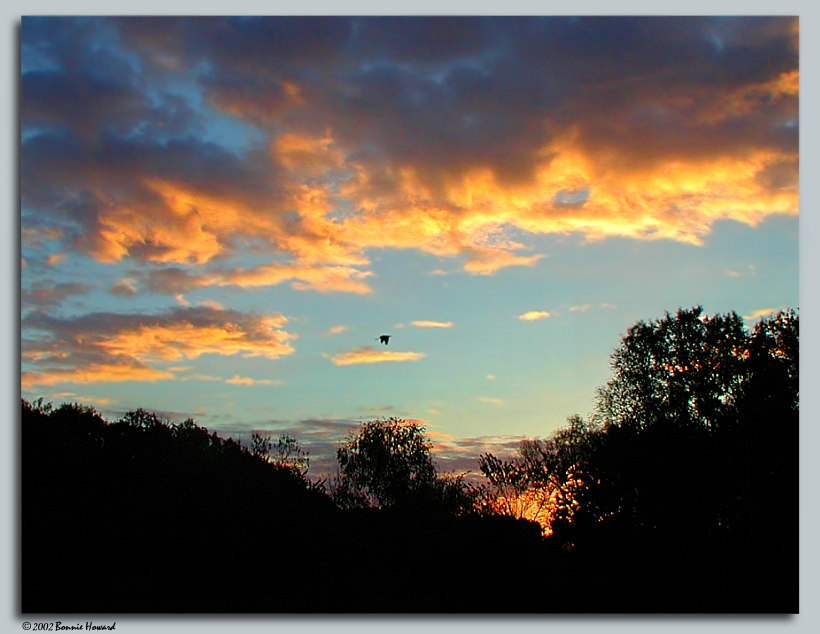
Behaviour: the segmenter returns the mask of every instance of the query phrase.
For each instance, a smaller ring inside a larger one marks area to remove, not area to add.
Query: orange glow
[[[204,354],[215,354],[228,356],[241,353],[244,357],[263,357],[274,359],[295,351],[286,341],[295,336],[283,331],[273,329],[283,322],[278,319],[270,319],[260,328],[260,332],[249,333],[236,324],[226,323],[220,326],[198,326],[188,323],[178,323],[162,326],[141,326],[134,330],[121,332],[95,345],[112,355],[127,355],[141,359],[154,358],[166,360],[175,360],[183,358],[195,359]]]
[[[170,372],[158,370],[152,368],[134,365],[111,363],[91,363],[86,367],[67,370],[58,370],[43,372],[23,372],[21,379],[21,386],[25,389],[42,385],[52,385],[60,383],[83,383],[139,381],[144,382],[155,382],[161,380],[171,380],[175,378]]]
[[[329,170],[341,167],[344,159],[342,152],[334,148],[332,137],[311,138],[290,133],[286,133],[278,136],[272,147],[272,151],[275,157],[290,171],[298,171],[301,176],[315,176]]]
[[[584,137],[578,125],[546,144],[534,159],[533,179],[515,184],[500,182],[489,167],[469,167],[433,185],[422,170],[410,165],[374,167],[356,163],[338,146],[331,133],[315,138],[284,132],[271,143],[271,158],[286,168],[275,201],[257,193],[205,193],[184,184],[157,178],[146,179],[145,186],[160,198],[168,214],[156,214],[156,207],[110,204],[101,218],[101,231],[91,243],[98,259],[112,263],[137,249],[147,261],[203,264],[229,251],[232,238],[239,235],[257,238],[294,258],[294,262],[231,275],[230,283],[262,285],[292,279],[294,288],[359,293],[371,292],[361,279],[370,273],[340,267],[369,265],[366,249],[417,249],[443,257],[463,256],[465,272],[487,276],[509,266],[534,266],[545,254],[521,255],[526,245],[510,236],[578,233],[593,241],[617,236],[641,240],[669,239],[698,246],[717,220],[728,219],[754,226],[771,214],[798,214],[797,155],[771,149],[751,149],[723,155],[719,145],[693,156],[643,154],[617,142]],[[748,115],[758,102],[794,97],[799,91],[799,72],[795,70],[768,82],[743,87],[723,97],[698,114],[702,126],[730,116]],[[340,203],[352,211],[337,218]],[[319,264],[337,267],[320,271]]]
[[[342,366],[358,364],[367,364],[389,362],[397,362],[416,361],[426,356],[424,353],[406,352],[382,351],[376,350],[369,346],[362,346],[345,353],[341,353],[331,357],[331,361],[338,366]]]

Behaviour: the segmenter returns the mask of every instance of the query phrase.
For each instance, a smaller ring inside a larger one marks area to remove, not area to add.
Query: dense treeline
[[[250,448],[216,436],[189,420],[176,426],[140,409],[107,423],[91,407],[22,402],[22,608],[24,612],[265,612],[797,612],[798,545],[798,316],[790,311],[765,319],[749,332],[735,314],[708,317],[698,308],[632,327],[612,357],[613,379],[599,391],[596,412],[587,420],[574,416],[567,427],[544,439],[526,441],[512,460],[483,455],[479,463],[491,485],[481,488],[437,472],[423,428],[400,420],[371,421],[346,438],[338,451],[339,473],[331,482],[316,483],[307,477],[307,456],[291,438],[254,437]]]
[[[190,421],[174,426],[140,409],[115,422],[106,422],[91,408],[67,404],[57,407],[22,402],[22,611],[35,613],[154,612],[331,612],[470,611],[490,608],[479,599],[474,584],[481,574],[499,572],[508,556],[518,559],[540,542],[538,525],[509,518],[456,514],[429,498],[428,504],[381,508],[338,508],[327,494],[296,468],[272,463],[256,442],[250,450],[210,433]],[[499,591],[505,606],[526,609],[512,588]]]
[[[746,610],[797,611],[798,557],[799,318],[795,311],[785,311],[762,320],[750,331],[736,314],[708,316],[698,307],[649,323],[641,322],[632,327],[612,357],[613,378],[599,390],[596,411],[588,420],[573,416],[567,426],[546,439],[523,441],[518,456],[506,461],[489,454],[481,457],[481,468],[497,492],[548,505],[551,538],[576,553],[576,563],[609,570],[632,569],[626,576],[614,571],[614,583],[645,575],[660,585],[653,608],[680,611],[696,605],[705,610],[740,611]],[[517,508],[522,517],[534,506]]]

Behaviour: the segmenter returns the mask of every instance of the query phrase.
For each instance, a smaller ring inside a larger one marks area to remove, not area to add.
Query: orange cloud
[[[753,321],[765,316],[775,313],[781,309],[773,308],[765,308],[761,309],[754,310],[750,315],[744,315],[742,319],[749,321]]]
[[[83,384],[103,382],[124,382],[128,381],[149,382],[155,382],[161,380],[171,380],[175,378],[172,373],[148,367],[126,363],[112,363],[103,364],[92,363],[87,367],[62,370],[52,370],[44,372],[22,372],[21,377],[21,387],[27,389],[37,385],[50,385],[66,383],[79,383]]]
[[[383,351],[377,350],[369,346],[362,346],[347,352],[335,355],[330,359],[335,365],[342,366],[358,364],[366,364],[390,362],[397,362],[416,361],[426,356],[424,353],[388,351]]]
[[[344,161],[343,153],[333,145],[333,140],[331,136],[311,137],[289,133],[284,133],[276,138],[271,149],[276,157],[288,170],[298,172],[300,176],[316,176],[342,166]]]
[[[141,359],[152,358],[166,360],[195,359],[204,354],[215,354],[226,356],[241,354],[245,357],[261,356],[272,359],[292,353],[294,349],[286,342],[294,336],[274,329],[282,324],[282,319],[268,318],[258,327],[269,331],[261,338],[255,338],[236,324],[229,323],[203,326],[182,322],[165,325],[142,325],[134,329],[120,332],[102,341],[96,342],[96,346],[113,356],[122,354]]]
[[[667,29],[679,52],[659,70],[651,54],[658,42],[636,33],[611,53],[628,54],[629,64],[587,65],[576,49],[564,49],[552,28],[584,38],[596,33],[581,24],[531,24],[532,31],[504,44],[511,59],[486,62],[487,81],[448,84],[446,101],[437,79],[420,69],[409,83],[405,66],[384,61],[382,87],[372,84],[371,73],[359,73],[367,47],[366,28],[316,54],[316,73],[288,72],[287,62],[243,76],[212,41],[214,72],[202,95],[205,103],[256,126],[267,137],[259,150],[220,151],[215,143],[134,143],[124,140],[108,154],[26,142],[23,203],[35,207],[45,192],[64,198],[62,191],[93,201],[95,214],[77,212],[70,219],[83,228],[76,243],[103,262],[115,263],[128,256],[152,262],[203,265],[241,252],[249,245],[267,251],[281,263],[230,272],[197,282],[258,286],[290,282],[295,289],[367,294],[373,290],[366,284],[369,249],[412,249],[460,261],[468,274],[489,275],[509,266],[535,266],[544,256],[526,242],[534,236],[573,233],[594,241],[614,237],[700,244],[718,220],[734,220],[754,227],[772,214],[799,214],[797,130],[799,79],[796,56],[799,27],[797,19],[757,20],[730,28],[699,19],[680,32],[680,20],[657,21],[652,30]],[[61,237],[58,229],[25,226],[24,243],[33,245]],[[732,50],[719,64],[712,62],[709,35],[714,29]],[[549,80],[534,85],[528,69],[549,65],[558,85],[574,88],[557,92]],[[503,99],[488,89],[503,74],[506,90]],[[176,48],[162,55],[169,60],[185,54]],[[142,52],[155,60],[156,42]],[[766,64],[743,65],[766,54]],[[192,68],[180,59],[174,73]],[[471,122],[497,124],[471,130]],[[40,208],[46,214],[55,206],[48,200]],[[492,29],[487,38],[502,37],[502,30]],[[230,51],[244,42],[225,43]]]
[[[94,314],[74,319],[59,319],[36,313],[24,319],[23,328],[32,328],[51,335],[33,340],[23,339],[22,356],[34,367],[23,372],[23,385],[52,384],[58,382],[134,381],[155,381],[175,378],[174,371],[181,371],[185,367],[162,368],[169,361],[197,358],[204,354],[237,355],[275,359],[294,352],[290,342],[296,336],[283,330],[288,320],[282,316],[259,316],[208,307],[178,308],[159,316]]]
[[[500,180],[492,168],[471,166],[439,183],[431,182],[425,171],[408,166],[392,169],[364,164],[329,133],[315,138],[286,132],[273,140],[273,157],[287,166],[276,195],[260,191],[242,195],[229,189],[210,191],[171,178],[145,177],[141,184],[158,201],[113,203],[104,209],[89,248],[100,261],[115,262],[132,253],[159,263],[204,264],[232,252],[239,237],[265,244],[292,259],[288,262],[234,270],[198,282],[250,286],[273,285],[289,281],[294,289],[365,294],[373,291],[363,280],[373,273],[352,267],[368,265],[367,249],[416,249],[442,257],[461,257],[465,272],[487,276],[509,266],[535,266],[546,254],[521,254],[528,248],[521,238],[531,235],[578,233],[593,241],[616,236],[642,240],[668,239],[698,245],[717,220],[730,219],[754,226],[771,214],[798,214],[797,154],[764,146],[723,153],[718,146],[691,156],[672,152],[649,155],[636,165],[634,157],[642,154],[625,139],[597,138],[578,123],[545,144],[532,163],[532,179],[512,183]],[[714,107],[727,112],[748,103],[747,95],[793,96],[798,87],[796,72],[744,89]],[[94,191],[102,201],[112,198],[99,186]]]

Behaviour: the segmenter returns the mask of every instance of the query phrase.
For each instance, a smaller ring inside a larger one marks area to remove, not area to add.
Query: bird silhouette
[[[388,342],[391,336],[392,335],[380,335],[380,336],[376,338],[377,340],[378,338],[379,342],[385,344],[383,345],[388,345]]]

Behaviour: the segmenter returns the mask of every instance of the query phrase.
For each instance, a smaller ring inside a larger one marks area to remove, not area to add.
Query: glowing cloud
[[[57,369],[40,372],[34,372],[26,371],[21,373],[21,386],[26,389],[36,386],[70,383],[76,383],[83,384],[105,382],[155,382],[161,380],[174,380],[174,375],[168,372],[133,363],[123,362],[105,364],[91,363],[87,367],[62,370]]]
[[[201,267],[241,256],[250,246],[276,259],[274,264],[176,280],[180,283],[264,286],[289,282],[294,289],[368,294],[368,251],[379,249],[413,249],[444,258],[457,258],[466,273],[489,276],[507,267],[536,265],[545,256],[525,244],[530,237],[573,233],[592,241],[615,237],[700,244],[718,220],[732,220],[754,227],[773,214],[798,215],[798,21],[794,18],[761,18],[729,23],[709,19],[654,18],[651,29],[631,29],[628,43],[600,36],[618,23],[632,25],[643,18],[622,17],[610,22],[599,18],[503,21],[462,18],[446,52],[423,36],[405,43],[405,26],[337,17],[322,23],[336,33],[307,60],[285,54],[288,44],[274,16],[218,28],[221,18],[193,21],[152,18],[150,30],[128,21],[89,20],[84,31],[117,32],[120,37],[70,40],[76,50],[134,58],[129,77],[106,76],[106,69],[54,64],[93,81],[78,81],[70,98],[59,98],[70,72],[23,73],[21,123],[40,132],[24,139],[21,151],[21,189],[24,244],[37,249],[48,239],[112,265],[128,257],[157,264]],[[155,98],[139,68],[151,68],[168,80],[199,86],[201,102],[216,116],[228,116],[257,130],[259,142],[238,150],[195,138],[198,116]],[[128,98],[112,103],[83,89],[85,84],[128,85]],[[277,64],[243,67],[259,54],[251,43],[269,40]],[[387,41],[401,42],[379,68],[380,81],[368,70]],[[725,29],[733,34],[715,63],[712,33]],[[599,47],[611,65],[588,64],[585,44]],[[662,40],[676,43],[659,70],[656,51]],[[70,138],[42,127],[43,121],[76,134]],[[22,36],[36,42],[38,27],[29,22]],[[550,67],[550,76],[533,81],[532,69]],[[201,61],[208,67],[207,82],[195,75]],[[482,59],[481,73],[463,59]],[[768,64],[750,64],[764,51]],[[453,70],[444,85],[439,68]],[[76,37],[67,21],[65,38]]]
[[[23,371],[23,386],[69,382],[90,383],[100,381],[153,381],[176,378],[171,371],[158,366],[174,360],[195,359],[204,354],[227,356],[261,357],[273,360],[295,351],[288,342],[296,337],[281,328],[288,322],[284,316],[260,316],[206,307],[177,308],[157,316],[127,315],[109,313],[88,315],[74,319],[57,319],[37,312],[23,319],[23,327],[45,333],[50,336],[22,340],[22,352],[25,363],[34,366]]]
[[[765,308],[761,309],[754,310],[750,315],[744,315],[742,319],[749,321],[753,321],[765,316],[775,313],[781,309],[773,308]]]
[[[411,325],[422,328],[452,328],[454,323],[450,321],[446,322],[428,321],[421,320],[423,321],[415,321],[411,322]]]
[[[424,353],[377,350],[370,346],[362,346],[347,352],[335,355],[330,359],[335,365],[342,366],[358,364],[366,364],[390,362],[399,362],[416,361],[426,356]]]
[[[551,316],[550,312],[541,310],[541,311],[536,310],[532,310],[524,313],[518,316],[518,320],[529,321],[539,320],[547,318]]]

